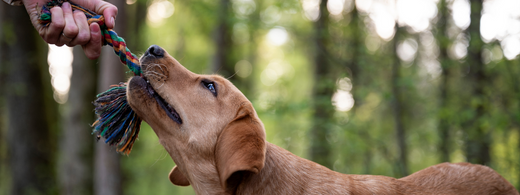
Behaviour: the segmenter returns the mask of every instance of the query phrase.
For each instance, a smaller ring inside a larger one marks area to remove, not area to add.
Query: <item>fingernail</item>
[[[91,30],[92,32],[90,33],[97,33],[101,30],[97,27],[92,27],[91,25]]]
[[[69,3],[68,2],[64,2],[66,3],[63,3],[62,7],[63,5],[63,8],[69,9],[71,7]]]

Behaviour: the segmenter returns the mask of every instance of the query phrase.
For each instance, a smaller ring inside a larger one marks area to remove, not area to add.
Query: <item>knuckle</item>
[[[117,15],[118,11],[118,9],[115,5],[109,4],[108,5],[106,9],[109,14],[114,14],[114,16]]]
[[[78,19],[82,19],[86,18],[85,14],[83,12],[79,11],[74,11],[74,17]]]
[[[56,14],[54,13],[58,12],[62,11],[61,7],[57,6],[55,6],[51,8],[50,11],[52,14]]]
[[[77,26],[75,25],[68,25],[65,30],[64,33],[66,33],[67,36],[70,35],[69,37],[71,37],[76,36],[79,32],[79,30]]]
[[[56,20],[58,21],[53,21],[51,24],[51,28],[59,29],[63,29],[65,26],[65,22],[61,20]]]
[[[89,33],[80,32],[76,38],[77,41],[79,45],[83,45],[89,42],[90,38],[91,37],[87,34]]]
[[[109,4],[107,4],[103,12],[103,15],[107,18],[114,17],[115,19],[118,13],[118,8],[116,6]]]

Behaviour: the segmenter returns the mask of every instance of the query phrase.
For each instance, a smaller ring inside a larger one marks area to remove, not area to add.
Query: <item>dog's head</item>
[[[218,177],[219,183],[224,189],[233,187],[245,174],[257,173],[263,168],[265,159],[265,130],[249,100],[230,82],[224,78],[216,75],[201,75],[190,72],[160,47],[152,45],[140,59],[143,76],[130,78],[127,96],[130,105],[134,111],[150,125],[159,138],[159,142],[163,145],[177,165],[170,173],[170,180],[177,185],[188,185],[196,180],[194,171],[214,172]]]

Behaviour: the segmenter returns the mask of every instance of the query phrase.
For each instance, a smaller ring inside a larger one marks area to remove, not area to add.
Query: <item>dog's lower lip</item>
[[[153,95],[156,100],[160,106],[172,120],[179,124],[182,124],[182,120],[179,115],[176,111],[171,105],[164,101],[164,99],[156,93]]]
[[[150,96],[154,97],[154,98],[159,105],[166,113],[172,120],[179,124],[182,124],[182,120],[176,110],[169,104],[154,90],[149,81],[145,78],[144,78],[147,84],[147,89],[146,89]]]

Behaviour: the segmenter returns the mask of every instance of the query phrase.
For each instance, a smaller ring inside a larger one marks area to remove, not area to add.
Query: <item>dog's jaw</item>
[[[149,92],[146,90],[148,90],[146,81],[143,78],[139,77],[132,77],[128,82],[127,94],[128,102],[131,108],[142,118],[148,118],[144,110],[141,110],[145,107],[151,107],[153,98]]]
[[[183,149],[171,144],[178,143],[182,143],[184,135],[172,131],[180,131],[180,125],[169,118],[164,116],[164,111],[153,96],[155,92],[150,92],[149,84],[142,77],[132,77],[128,82],[127,94],[128,102],[131,107],[143,120],[149,124],[158,137],[160,142],[177,164],[182,164],[184,157],[182,153]]]
[[[150,97],[156,100],[156,102],[164,111],[168,117],[178,124],[180,125],[182,124],[182,120],[179,115],[175,108],[165,101],[153,88],[149,83],[149,81],[144,78],[138,76],[134,76],[136,77],[132,79],[134,89],[136,88],[142,92],[140,93],[144,93],[147,94],[149,98]]]
[[[218,174],[214,166],[214,162],[210,160],[206,160],[197,155],[188,156],[187,154],[195,152],[188,152],[193,150],[198,147],[193,145],[199,141],[187,138],[179,126],[174,129],[175,124],[169,122],[170,125],[166,125],[165,121],[165,117],[158,116],[157,112],[162,112],[155,100],[147,91],[147,84],[145,80],[139,77],[135,77],[130,80],[127,94],[130,106],[136,111],[138,115],[142,116],[143,120],[149,124],[158,137],[161,144],[166,150],[181,172],[186,176],[192,186],[198,194],[212,194],[216,191],[211,189],[216,189],[220,188]],[[216,194],[224,194],[223,190]],[[184,143],[183,140],[189,140],[188,143]],[[198,163],[187,163],[189,162],[200,162]],[[208,180],[214,181],[209,183]]]

